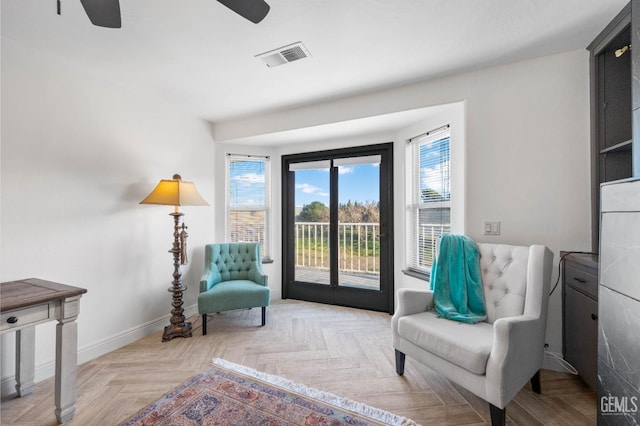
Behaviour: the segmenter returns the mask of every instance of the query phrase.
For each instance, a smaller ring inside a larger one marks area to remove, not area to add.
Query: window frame
[[[272,210],[271,189],[271,162],[269,156],[265,156],[227,153],[225,161],[225,236],[227,241],[233,242],[231,233],[232,225],[231,227],[232,220],[231,216],[234,211],[255,211],[264,212],[264,234],[262,248],[262,263],[273,263],[271,256],[271,214]],[[259,204],[235,207],[231,205],[231,194],[232,184],[231,179],[232,163],[250,161],[263,163],[264,167],[264,204]]]
[[[406,227],[406,243],[405,274],[424,280],[429,280],[431,266],[425,267],[419,267],[419,243],[417,239],[419,222],[419,211],[426,209],[449,208],[449,223],[440,225],[447,228],[449,233],[453,232],[456,220],[454,210],[456,205],[455,200],[458,189],[454,183],[456,179],[454,171],[455,166],[454,159],[454,141],[452,129],[450,124],[446,124],[424,133],[408,139],[406,146]],[[416,156],[420,145],[435,142],[447,138],[449,142],[448,157],[448,185],[449,191],[447,200],[424,202],[420,189],[419,178],[420,158]]]

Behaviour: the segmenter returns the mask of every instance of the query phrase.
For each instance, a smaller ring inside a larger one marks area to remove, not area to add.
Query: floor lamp
[[[182,279],[181,266],[187,263],[186,239],[188,235],[186,231],[187,227],[180,218],[185,214],[179,211],[179,206],[204,206],[209,205],[200,195],[192,182],[182,181],[180,175],[175,174],[172,180],[161,180],[155,188],[140,204],[150,204],[174,206],[174,212],[170,213],[174,220],[174,240],[172,248],[168,251],[173,254],[174,268],[172,286],[168,289],[172,296],[172,316],[170,320],[170,325],[165,327],[162,339],[163,343],[177,337],[192,337],[192,326],[190,322],[185,322],[183,303],[183,292],[187,289],[183,284]]]

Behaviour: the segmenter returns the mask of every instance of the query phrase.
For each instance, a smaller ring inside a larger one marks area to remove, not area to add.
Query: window
[[[269,190],[270,186],[269,157],[227,154],[227,209],[226,234],[230,242],[259,242],[261,246],[261,254],[264,260],[270,260],[269,233],[268,227],[270,210],[270,203]]]
[[[407,233],[408,248],[407,258],[409,271],[428,275],[434,258],[438,235],[451,232],[451,184],[450,139],[449,124],[442,127],[410,139],[407,147],[409,170],[408,176],[407,213],[408,218]]]

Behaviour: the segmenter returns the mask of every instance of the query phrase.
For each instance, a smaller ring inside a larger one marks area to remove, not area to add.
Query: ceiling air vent
[[[309,57],[311,57],[309,52],[301,42],[297,42],[280,48],[256,55],[256,58],[260,59],[269,67],[273,67]]]

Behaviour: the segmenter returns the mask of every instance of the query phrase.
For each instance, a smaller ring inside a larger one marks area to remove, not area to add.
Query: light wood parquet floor
[[[77,411],[70,425],[114,425],[125,420],[195,374],[208,368],[211,359],[217,357],[241,364],[408,417],[424,425],[490,425],[488,404],[408,357],[404,377],[396,376],[391,342],[390,314],[290,300],[274,302],[267,310],[267,326],[260,327],[260,309],[220,313],[209,318],[207,336],[202,336],[200,316],[190,317],[194,330],[193,338],[177,338],[163,344],[159,332],[79,366]],[[508,425],[596,425],[596,396],[580,379],[569,374],[542,370],[542,395],[533,394],[528,384],[507,407]],[[2,399],[0,420],[2,425],[55,425],[53,378],[37,383],[34,394],[21,398],[9,396]]]

